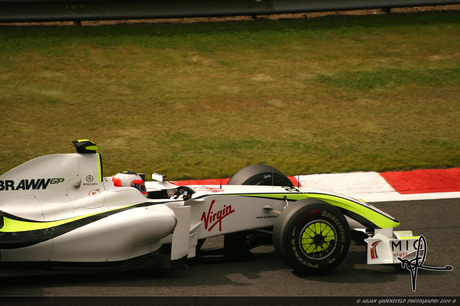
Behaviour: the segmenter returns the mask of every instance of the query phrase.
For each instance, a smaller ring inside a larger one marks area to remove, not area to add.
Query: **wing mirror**
[[[167,176],[165,175],[164,175],[157,173],[153,173],[151,177],[153,180],[161,182],[165,181],[165,180]]]

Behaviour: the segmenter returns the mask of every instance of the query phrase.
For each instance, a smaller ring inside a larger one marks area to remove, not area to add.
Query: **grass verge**
[[[424,168],[456,167],[460,165],[460,17],[459,11],[367,16],[330,16],[312,19],[264,20],[213,23],[120,25],[91,27],[0,27],[0,149],[0,174],[33,157],[52,153],[73,152],[71,140],[88,137],[98,144],[104,157],[105,176],[124,170],[166,173],[170,179],[206,178],[231,175],[246,165],[261,163],[272,165],[289,175],[332,172],[405,170]]]

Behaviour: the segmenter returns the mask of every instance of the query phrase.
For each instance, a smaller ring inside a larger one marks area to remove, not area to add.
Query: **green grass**
[[[334,172],[402,170],[460,166],[460,12],[455,12],[364,16],[332,16],[312,19],[266,20],[235,22],[176,24],[144,24],[89,27],[0,27],[0,174],[31,158],[45,154],[73,152],[72,139],[89,138],[98,144],[104,159],[105,176],[124,170],[134,170],[140,172],[163,172],[170,179],[207,178],[231,175],[246,165],[261,163],[272,165],[289,175]]]

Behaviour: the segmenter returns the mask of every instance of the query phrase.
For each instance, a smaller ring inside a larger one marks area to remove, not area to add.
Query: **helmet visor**
[[[143,194],[147,194],[147,193],[144,181],[142,180],[133,180],[131,183],[131,187],[133,187],[139,190]]]

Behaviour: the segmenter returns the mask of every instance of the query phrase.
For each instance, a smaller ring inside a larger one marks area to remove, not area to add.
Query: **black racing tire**
[[[276,251],[286,264],[300,274],[313,275],[319,275],[326,274],[338,266],[343,260],[348,252],[351,238],[349,225],[344,216],[338,209],[327,203],[314,199],[303,199],[295,202],[289,205],[280,215],[274,225],[273,238],[273,243]]]
[[[282,186],[293,187],[293,184],[287,176],[277,169],[270,166],[264,165],[252,165],[242,169],[232,176],[227,185],[255,185],[278,186]]]

